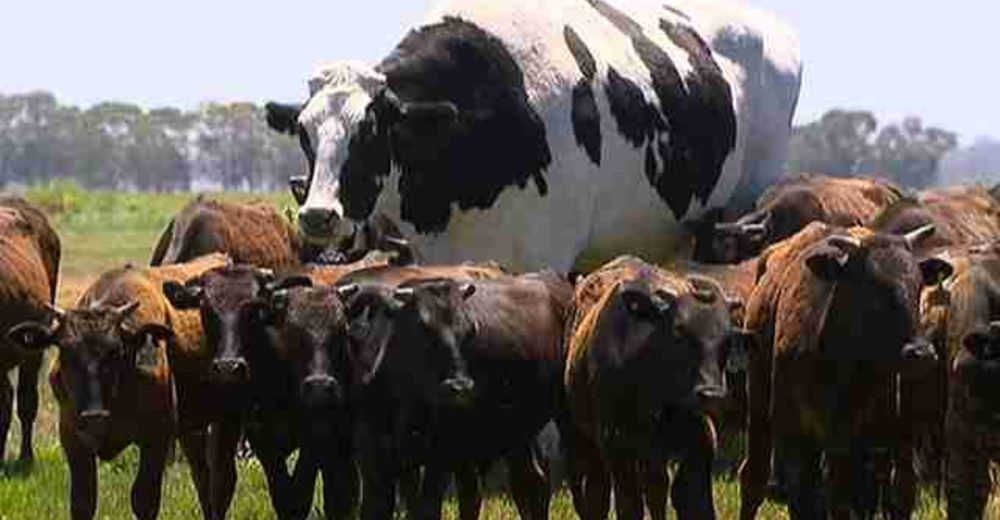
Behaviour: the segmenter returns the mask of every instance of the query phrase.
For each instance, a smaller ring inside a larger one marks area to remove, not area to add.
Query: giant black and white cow
[[[587,269],[628,250],[657,262],[674,256],[683,223],[736,200],[749,200],[781,173],[802,72],[795,33],[768,15],[720,0],[664,3],[641,0],[511,0],[500,2],[449,0],[441,3],[377,65],[338,61],[318,68],[309,81],[310,98],[301,106],[268,103],[268,122],[274,129],[298,136],[311,168],[306,177],[293,179],[293,190],[302,204],[298,218],[303,235],[312,242],[329,242],[348,236],[373,215],[384,214],[395,222],[428,263],[495,260],[512,269]]]

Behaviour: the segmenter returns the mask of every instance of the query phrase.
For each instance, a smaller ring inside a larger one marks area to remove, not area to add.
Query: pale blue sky
[[[192,107],[203,101],[298,99],[304,94],[304,79],[314,64],[328,58],[377,59],[386,52],[427,7],[427,0],[285,0],[270,3],[226,0],[172,0],[166,3],[141,0],[5,0],[0,23],[0,94],[40,88],[53,91],[64,101],[85,105],[109,98],[130,101],[147,106],[171,105]],[[900,0],[750,0],[753,5],[777,11],[797,27],[801,35],[806,71],[799,120],[808,120],[835,106],[873,108],[884,117],[895,118],[911,113],[922,115],[927,122],[958,130],[965,140],[987,134],[1000,137],[1000,47],[997,43],[1000,2],[993,0],[951,0],[947,2]]]

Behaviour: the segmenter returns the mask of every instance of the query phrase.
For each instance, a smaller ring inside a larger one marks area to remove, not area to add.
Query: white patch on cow
[[[674,257],[683,234],[678,221],[644,176],[644,152],[622,139],[609,107],[604,85],[610,67],[642,89],[647,101],[659,106],[648,71],[629,39],[584,0],[443,0],[429,12],[423,24],[439,23],[445,16],[459,16],[501,39],[523,72],[528,98],[545,125],[552,161],[544,176],[550,189],[544,198],[530,181],[525,189],[506,188],[490,209],[461,211],[455,206],[447,228],[440,234],[419,234],[399,217],[398,171],[393,171],[375,208],[396,220],[426,261],[442,263],[492,259],[518,271],[551,267],[560,271],[591,266],[627,252],[657,263]],[[797,42],[786,50],[779,43],[794,40],[794,34],[742,5],[718,0],[673,0],[712,46],[717,61],[731,87],[738,124],[736,148],[727,159],[720,178],[705,204],[693,199],[684,218],[697,218],[706,207],[724,206],[740,188],[745,177],[774,178],[781,174],[800,80]],[[328,67],[309,84],[316,94],[303,113],[302,122],[311,133],[318,153],[317,170],[306,206],[336,205],[337,178],[350,125],[345,125],[373,93],[371,86],[383,83],[368,67],[340,65]],[[569,24],[585,43],[596,61],[597,75],[593,86],[600,117],[602,156],[601,167],[595,166],[575,139],[571,117],[571,90],[580,78],[579,68],[564,40],[563,27]],[[687,78],[692,66],[685,52],[673,44],[659,26],[659,19],[681,20],[663,6],[663,0],[607,0],[642,26],[646,35],[670,56],[682,78]],[[716,43],[733,42],[749,46],[726,54]],[[753,41],[764,42],[753,56]],[[366,85],[348,85],[355,78]]]
[[[343,206],[337,195],[339,190],[339,173],[347,157],[346,151],[351,132],[364,116],[365,110],[374,95],[384,84],[384,77],[367,64],[351,61],[325,63],[317,68],[309,80],[311,97],[299,116],[299,122],[307,132],[316,152],[316,164],[307,199],[300,210],[300,214],[312,208],[332,208],[341,219],[344,214]]]

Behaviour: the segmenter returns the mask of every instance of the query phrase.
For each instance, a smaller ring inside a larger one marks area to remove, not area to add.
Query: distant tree
[[[940,182],[949,184],[966,183],[978,183],[992,185],[1000,182],[1000,140],[985,138],[979,139],[970,146],[964,148],[951,151],[942,159],[940,168],[941,172]]]
[[[831,110],[818,121],[796,128],[790,143],[790,171],[822,173],[835,176],[850,176],[862,174],[874,174],[884,176],[902,185],[914,187],[925,187],[936,183],[939,164],[942,157],[957,146],[957,138],[954,133],[935,127],[925,127],[919,118],[909,117],[900,124],[894,124],[879,128],[877,119],[870,111]]]

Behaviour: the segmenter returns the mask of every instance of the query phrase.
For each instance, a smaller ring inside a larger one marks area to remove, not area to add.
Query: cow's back
[[[0,330],[5,331],[22,322],[35,320],[43,322],[46,318],[45,304],[52,303],[55,287],[55,280],[51,278],[45,255],[29,222],[24,219],[18,210],[7,208],[0,208]],[[0,373],[4,372],[20,361],[20,356],[12,355],[6,347],[0,353]]]
[[[244,203],[230,202],[199,197],[186,206],[171,222],[163,233],[152,258],[151,265],[182,263],[215,252],[227,254],[236,262],[273,268],[293,266],[299,264],[300,239],[295,229],[268,203],[261,201]]]

